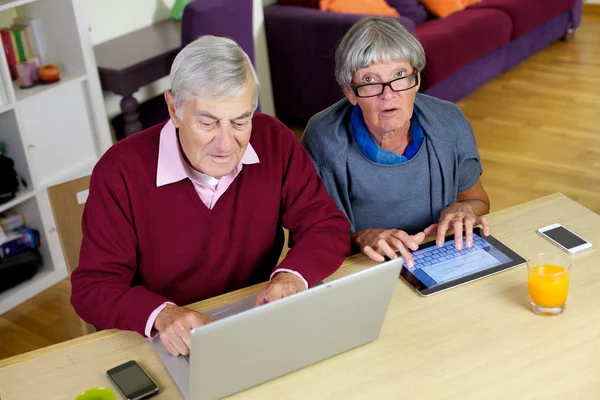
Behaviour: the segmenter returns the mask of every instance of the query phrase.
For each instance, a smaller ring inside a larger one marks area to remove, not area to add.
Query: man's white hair
[[[200,37],[183,48],[176,57],[172,65],[170,75],[171,91],[174,95],[176,109],[181,119],[182,115],[183,105],[186,100],[197,98],[212,99],[230,98],[243,93],[250,77],[253,81],[254,96],[253,101],[253,112],[258,106],[260,84],[255,70],[249,57],[236,42],[228,38],[207,35]]]

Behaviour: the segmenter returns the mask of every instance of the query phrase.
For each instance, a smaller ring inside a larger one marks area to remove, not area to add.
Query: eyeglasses
[[[352,85],[351,87],[357,97],[365,98],[378,96],[383,93],[386,87],[389,86],[392,91],[397,92],[408,90],[418,85],[419,81],[418,74],[416,71],[413,75],[406,76],[384,83],[376,83],[357,86]]]

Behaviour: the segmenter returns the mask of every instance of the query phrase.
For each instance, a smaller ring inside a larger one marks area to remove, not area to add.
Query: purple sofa
[[[583,0],[487,0],[445,18],[433,18],[417,0],[388,0],[389,4],[397,9],[400,15],[398,21],[421,41],[426,53],[427,65],[422,74],[421,92],[454,102],[459,100],[480,86],[498,76],[541,49],[560,39],[580,25]],[[336,45],[350,27],[364,15],[323,12],[315,8],[276,4],[264,8],[265,22],[275,107],[278,118],[291,124],[305,124],[311,116],[339,100],[343,95],[334,77],[334,56]]]
[[[254,63],[254,48],[252,18],[252,11],[253,5],[252,0],[195,0],[186,5],[182,20],[182,46],[185,46],[200,36],[205,35],[210,35],[227,37],[236,41],[244,50],[249,56]]]

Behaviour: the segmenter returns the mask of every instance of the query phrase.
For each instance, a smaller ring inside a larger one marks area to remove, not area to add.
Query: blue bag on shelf
[[[4,242],[0,243],[0,258],[9,258],[30,250],[38,248],[40,244],[40,238],[39,233],[37,230],[25,227],[20,227],[5,233],[7,238]]]

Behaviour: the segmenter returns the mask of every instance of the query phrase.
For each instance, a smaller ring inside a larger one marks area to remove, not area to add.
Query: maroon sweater
[[[272,117],[257,113],[253,119],[251,142],[260,160],[259,164],[246,165],[211,211],[203,204],[189,179],[158,187],[156,181],[160,132],[164,124],[160,124],[117,143],[106,152],[94,168],[82,223],[83,236],[79,264],[71,275],[72,289],[71,303],[82,318],[99,329],[115,328],[143,333],[150,313],[163,302],[170,301],[182,306],[267,280],[276,266],[284,241],[282,225],[290,230],[295,244],[279,267],[298,271],[312,285],[333,273],[342,263],[350,248],[349,222],[328,195],[307,154],[290,130]]]

